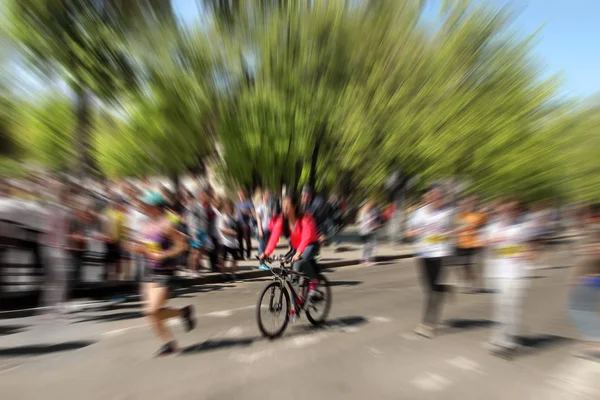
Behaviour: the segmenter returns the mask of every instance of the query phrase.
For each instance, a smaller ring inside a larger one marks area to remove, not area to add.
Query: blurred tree
[[[40,70],[66,81],[75,94],[77,156],[79,161],[75,170],[82,174],[89,173],[92,162],[90,143],[90,112],[93,96],[106,101],[114,101],[126,90],[136,87],[138,75],[134,61],[129,54],[127,41],[133,39],[134,34],[156,28],[166,23],[175,26],[170,0],[144,0],[138,1],[116,0],[12,0],[8,5],[11,34],[21,48],[22,52],[30,58]]]
[[[19,139],[20,145],[24,150],[23,155],[24,159],[57,172],[67,172],[71,170],[76,162],[76,149],[74,139],[75,116],[69,99],[64,96],[55,95],[46,97],[40,103],[24,102],[19,112],[15,132]]]

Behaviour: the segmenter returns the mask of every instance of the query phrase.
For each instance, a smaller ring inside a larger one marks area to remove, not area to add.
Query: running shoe
[[[163,345],[156,354],[155,357],[162,357],[170,355],[176,352],[176,343],[173,341]]]
[[[184,325],[186,332],[188,332],[194,329],[196,325],[196,321],[194,313],[194,308],[191,304],[182,309],[182,317],[184,321]]]
[[[264,263],[261,263],[258,268],[261,270],[267,271],[271,269]]]

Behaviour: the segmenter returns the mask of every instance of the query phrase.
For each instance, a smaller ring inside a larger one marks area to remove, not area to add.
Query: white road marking
[[[391,319],[387,317],[379,316],[377,316],[369,319],[373,320],[372,321],[380,323],[387,323],[391,322]]]
[[[15,365],[4,369],[0,369],[0,374],[6,373],[14,370],[19,368],[23,366],[24,365]]]
[[[412,380],[413,385],[417,386],[421,390],[432,392],[438,392],[443,390],[449,386],[452,382],[445,378],[441,376],[431,373],[427,373]]]
[[[237,337],[241,336],[243,332],[243,328],[237,326],[229,329],[225,334],[225,336],[230,337]]]
[[[447,360],[446,363],[451,365],[462,370],[472,372],[476,372],[480,374],[483,374],[481,367],[478,363],[468,358],[460,356],[452,359]]]
[[[254,309],[256,306],[253,305],[226,310],[222,310],[204,314],[196,315],[196,318],[211,317],[217,317],[224,318],[233,315],[234,312],[239,311],[250,309]],[[140,324],[120,329],[116,329],[104,332],[101,335],[109,337],[117,336],[130,330],[135,329],[139,329],[148,327],[148,324]],[[173,326],[180,325],[181,321],[178,319],[172,319],[167,322],[168,326]]]
[[[308,334],[297,337],[293,338],[288,342],[288,346],[297,348],[301,348],[306,347],[310,345],[313,345],[320,342],[325,335],[323,334]]]
[[[102,333],[102,335],[110,337],[118,336],[126,332],[127,331],[140,327],[140,325],[135,325],[137,326],[128,327],[126,328],[116,329],[108,331]]]
[[[231,316],[234,313],[230,310],[224,310],[222,311],[218,311],[210,313],[207,316],[213,317],[224,318]]]
[[[206,314],[200,315],[197,317],[205,317],[203,316],[212,317],[225,318],[231,316],[234,312],[243,310],[252,309],[253,309],[257,306],[251,305],[253,306],[248,306],[242,307],[226,310],[217,311]]]

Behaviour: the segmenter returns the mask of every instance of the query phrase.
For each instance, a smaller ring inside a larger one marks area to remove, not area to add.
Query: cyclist
[[[184,320],[186,332],[192,330],[196,324],[192,305],[179,309],[169,308],[165,306],[169,298],[170,285],[174,275],[177,257],[183,253],[186,247],[183,235],[177,230],[164,207],[165,201],[161,194],[153,192],[146,192],[142,199],[149,219],[143,230],[144,251],[147,261],[148,270],[146,274],[142,288],[143,297],[145,302],[145,315],[149,317],[150,322],[157,335],[163,343],[156,356],[163,356],[176,352],[176,344],[172,335],[165,323],[168,318],[180,317]]]
[[[294,271],[306,274],[309,278],[309,288],[308,299],[315,297],[318,282],[317,275],[318,274],[315,258],[319,251],[319,238],[316,224],[313,218],[310,214],[301,212],[299,206],[296,196],[289,195],[283,198],[282,207],[282,214],[273,217],[273,221],[271,234],[266,249],[259,257],[261,262],[274,251],[282,233],[290,239],[290,243],[294,253],[291,261]]]

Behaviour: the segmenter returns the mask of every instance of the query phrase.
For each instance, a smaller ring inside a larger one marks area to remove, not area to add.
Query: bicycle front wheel
[[[317,298],[311,299],[311,303],[307,305],[305,311],[307,318],[312,325],[318,326],[324,323],[330,311],[332,302],[332,293],[330,283],[324,275],[320,274],[319,273],[318,278]]]
[[[265,287],[260,296],[256,310],[258,326],[263,336],[273,339],[282,335],[286,328],[289,322],[290,300],[288,292],[283,283],[275,280]]]

